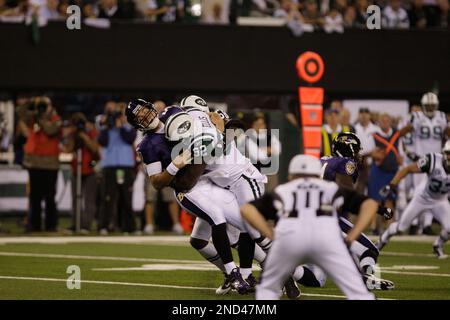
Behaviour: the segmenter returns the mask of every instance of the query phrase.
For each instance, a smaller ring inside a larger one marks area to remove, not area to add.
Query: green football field
[[[0,238],[0,299],[243,299],[253,299],[254,295],[241,296],[234,292],[224,296],[216,296],[214,291],[222,282],[222,275],[189,246],[187,237],[154,236],[152,237],[56,237],[40,237]],[[391,291],[375,291],[377,298],[398,299],[450,299],[450,259],[438,260],[431,252],[431,238],[419,241],[393,241],[384,250],[380,258],[381,276],[394,281],[397,288]],[[342,299],[343,295],[329,279],[325,288],[302,288],[302,299]],[[73,265],[80,267],[81,289],[68,289],[67,280],[71,275],[66,271]],[[446,252],[450,252],[450,246],[446,245]]]

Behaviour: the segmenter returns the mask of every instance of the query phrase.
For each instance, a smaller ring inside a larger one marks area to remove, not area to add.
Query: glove
[[[420,158],[417,154],[413,152],[407,151],[406,154],[407,157],[412,161],[416,162]]]
[[[389,220],[392,219],[394,213],[392,209],[387,207],[381,206],[379,206],[379,208],[377,212],[379,215],[383,216],[385,220]]]
[[[385,186],[379,191],[380,196],[384,198],[385,199],[391,197],[395,197],[397,194],[397,186],[390,184]]]

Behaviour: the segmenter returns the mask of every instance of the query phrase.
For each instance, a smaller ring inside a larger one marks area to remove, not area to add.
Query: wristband
[[[175,176],[179,170],[179,168],[175,166],[173,162],[172,162],[167,166],[166,170],[170,175]]]

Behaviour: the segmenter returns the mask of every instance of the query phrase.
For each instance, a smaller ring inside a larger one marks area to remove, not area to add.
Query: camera
[[[77,132],[82,132],[86,131],[86,121],[83,119],[77,119],[74,124],[74,125],[76,128]]]
[[[108,112],[106,115],[106,125],[108,128],[112,128],[116,125],[115,124],[116,119],[120,118],[122,114],[120,111],[117,111],[113,112]]]
[[[35,112],[38,114],[38,118],[39,117],[44,114],[47,109],[48,105],[47,102],[40,100],[30,102],[28,106],[28,110],[31,111]]]

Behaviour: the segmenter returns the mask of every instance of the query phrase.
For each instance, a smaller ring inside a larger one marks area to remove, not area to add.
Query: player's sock
[[[321,287],[321,284],[312,270],[305,266],[302,267],[303,271],[303,275],[300,279],[296,279],[296,274],[299,268],[298,266],[294,272],[294,279],[299,283],[305,286],[310,287]]]
[[[226,230],[226,223],[216,225],[212,226],[212,240],[214,245],[225,267],[227,274],[229,274],[232,269],[236,267],[233,261],[233,259],[229,239]],[[234,267],[230,269],[229,268],[231,263]]]
[[[390,238],[397,233],[397,230],[398,222],[393,222],[395,223],[390,224],[387,230],[382,234],[380,238],[382,243],[384,244],[388,243]]]
[[[206,240],[194,238],[191,237],[190,242],[191,246],[195,249],[207,260],[218,267],[222,272],[225,272],[225,267],[224,269],[223,263],[219,255],[218,254],[216,249],[213,244]]]
[[[252,240],[248,233],[241,233],[239,237],[238,253],[240,261],[240,269],[242,270],[243,268],[248,269],[250,269],[250,274],[251,272],[254,252],[255,248],[255,244],[254,240]],[[243,274],[243,278],[245,279],[246,278]]]
[[[434,246],[443,247],[444,243],[447,241],[448,241],[449,235],[446,231],[446,230],[442,229],[440,234],[438,238],[435,240],[434,245]]]
[[[210,262],[215,265],[223,272],[225,272],[225,269],[222,261],[217,251],[212,243],[207,243],[209,244],[205,247],[199,250],[198,251],[202,256]]]
[[[267,253],[269,250],[272,244],[271,240],[263,236],[262,236],[254,241],[263,249],[263,251]]]
[[[304,275],[304,270],[303,266],[297,266],[292,275],[294,279],[294,280],[298,282]]]
[[[365,250],[359,259],[359,263],[360,267],[364,273],[366,273],[373,274],[375,270],[374,269],[375,264],[376,264],[379,253],[377,251],[370,249]]]
[[[254,255],[254,259],[262,266],[265,260],[267,255],[258,244],[256,247],[255,245]]]
[[[225,271],[228,276],[232,271],[233,270],[237,268],[236,264],[233,261],[225,264],[224,265]]]
[[[242,268],[242,266],[239,270],[243,278],[243,279],[247,279],[252,273],[252,268]]]

